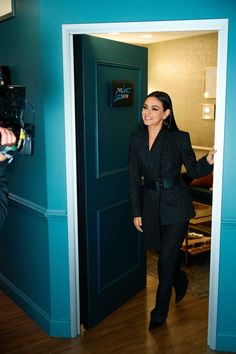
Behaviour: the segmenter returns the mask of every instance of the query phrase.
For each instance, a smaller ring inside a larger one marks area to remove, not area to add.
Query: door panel
[[[77,151],[78,159],[79,239],[81,306],[81,321],[87,329],[91,328],[144,287],[146,283],[146,277],[145,256],[142,245],[142,238],[138,235],[133,226],[128,189],[128,147],[130,134],[139,126],[141,105],[146,94],[147,80],[147,49],[140,47],[84,35],[74,37],[76,106],[77,141],[78,145]],[[128,82],[132,83],[134,90],[132,106],[112,107],[112,81]]]

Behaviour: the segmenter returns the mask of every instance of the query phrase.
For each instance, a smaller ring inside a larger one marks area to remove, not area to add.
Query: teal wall
[[[16,160],[8,167],[8,175],[11,194],[9,204],[9,210],[6,224],[0,233],[0,284],[50,335],[65,336],[70,336],[69,289],[66,200],[64,136],[63,107],[63,98],[61,73],[58,64],[54,71],[59,75],[58,92],[55,92],[55,79],[51,80],[51,54],[61,56],[61,50],[57,55],[52,47],[46,48],[42,39],[40,1],[16,0],[16,17],[0,23],[0,65],[9,65],[12,73],[12,83],[25,85],[27,99],[35,109],[35,119],[29,105],[26,106],[25,122],[35,122],[36,138],[33,156],[27,157],[17,156]],[[61,42],[61,37],[56,41]]]
[[[236,269],[236,240],[234,236],[236,227],[236,210],[234,204],[236,198],[234,184],[236,171],[232,163],[236,149],[235,131],[236,93],[236,49],[236,2],[232,0],[201,0],[193,2],[177,0],[170,0],[167,5],[165,1],[150,0],[147,5],[140,0],[131,1],[124,3],[111,3],[108,8],[106,0],[97,1],[93,0],[81,1],[71,0],[54,2],[50,0],[16,0],[16,17],[0,24],[0,65],[10,65],[13,70],[14,82],[27,85],[27,97],[35,108],[36,140],[34,157],[19,158],[9,170],[11,191],[16,198],[10,204],[7,226],[1,231],[1,254],[8,252],[12,257],[4,257],[0,262],[1,275],[0,280],[4,287],[15,296],[31,314],[50,334],[66,336],[70,334],[69,311],[68,261],[67,236],[64,125],[62,48],[62,36],[61,25],[71,23],[120,22],[225,18],[229,20],[226,117],[223,192],[221,239],[218,318],[217,325],[217,349],[232,351],[236,349],[236,309],[234,305],[236,296],[236,288],[228,275]]]

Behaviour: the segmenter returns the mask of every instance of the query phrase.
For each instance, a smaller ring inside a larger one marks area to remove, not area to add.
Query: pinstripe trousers
[[[185,238],[188,226],[188,223],[179,223],[177,224],[161,225],[161,247],[158,253],[158,263],[157,267],[159,282],[156,294],[156,303],[154,308],[151,312],[151,320],[154,321],[161,322],[165,320],[168,314],[169,306],[171,298],[172,291],[172,287],[178,284],[180,284],[183,277],[186,277],[185,273],[181,270],[179,258],[180,248],[184,239]]]

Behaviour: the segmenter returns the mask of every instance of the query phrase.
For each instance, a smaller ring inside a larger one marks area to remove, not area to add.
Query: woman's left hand
[[[214,154],[216,153],[216,149],[215,151],[214,146],[209,152],[206,158],[209,164],[212,165],[214,164]]]

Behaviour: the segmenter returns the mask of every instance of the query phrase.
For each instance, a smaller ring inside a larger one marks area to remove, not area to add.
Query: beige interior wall
[[[193,145],[206,147],[213,146],[214,142],[214,120],[207,120],[201,119],[201,104],[208,103],[215,103],[215,99],[204,99],[204,89],[205,67],[217,65],[217,33],[210,34],[162,42],[148,45],[148,93],[157,90],[165,91],[171,96],[176,120],[179,128],[190,133],[191,139]]]

